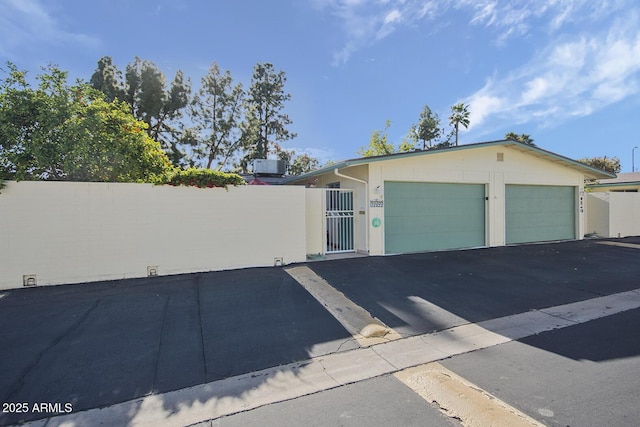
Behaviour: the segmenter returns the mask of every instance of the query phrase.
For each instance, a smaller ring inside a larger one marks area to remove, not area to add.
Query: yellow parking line
[[[372,317],[370,313],[353,302],[306,266],[301,266],[284,269],[287,273],[301,285],[335,317],[356,340],[362,347],[368,346],[402,338],[399,334],[378,319]]]
[[[521,427],[536,427],[544,425],[532,418],[454,373],[438,363],[434,362],[397,372],[393,375],[428,402],[437,404],[445,415],[459,419],[464,426]]]

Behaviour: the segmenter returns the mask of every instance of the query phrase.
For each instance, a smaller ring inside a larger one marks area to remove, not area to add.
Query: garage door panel
[[[506,235],[506,243],[517,243],[571,239],[575,239],[575,187],[568,186],[506,185],[505,191]]]
[[[428,250],[481,246],[485,246],[485,185],[479,184],[408,183],[404,182],[385,182],[385,253],[414,252]]]
[[[427,235],[423,235],[417,238],[415,233],[398,234],[390,238],[386,244],[390,249],[386,253],[403,253],[418,252],[430,250],[436,250],[458,248],[460,247],[460,242],[464,240],[466,236],[462,233],[430,233]],[[485,241],[472,244],[472,246],[483,246]],[[425,241],[438,242],[429,245],[425,245]],[[393,247],[401,247],[402,251],[397,250],[393,251]]]

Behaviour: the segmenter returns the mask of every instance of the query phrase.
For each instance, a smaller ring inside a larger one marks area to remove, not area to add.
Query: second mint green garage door
[[[575,225],[575,217],[576,213],[575,204],[576,192],[575,187],[568,186],[505,185],[506,244],[516,243],[535,242],[572,239],[576,238]]]
[[[485,184],[426,183],[404,182],[385,182],[384,191],[384,220],[385,250],[386,254],[417,252],[421,251],[485,246]]]

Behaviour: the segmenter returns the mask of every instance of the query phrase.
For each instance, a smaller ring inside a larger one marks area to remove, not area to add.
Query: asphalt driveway
[[[470,322],[476,322],[633,289],[640,287],[640,248],[604,245],[591,240],[568,242],[427,253],[381,257],[359,258],[309,264],[310,268],[353,301],[405,337],[444,329]],[[639,238],[616,240],[622,243],[635,243]]]
[[[0,291],[0,373],[0,403],[72,403],[73,412],[115,404],[151,394],[161,393],[326,354],[356,348],[358,344],[336,319],[281,268],[258,268],[252,269],[74,285]],[[405,336],[587,299],[640,287],[640,248],[603,245],[590,240],[561,243],[315,262],[307,265],[360,306]],[[55,415],[30,411],[25,414],[0,412],[0,425]],[[620,242],[639,243],[639,239],[627,239]]]

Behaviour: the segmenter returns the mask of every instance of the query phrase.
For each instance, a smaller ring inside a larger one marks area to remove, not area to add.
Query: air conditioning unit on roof
[[[284,160],[266,159],[255,159],[253,162],[253,173],[256,175],[285,175],[286,171],[286,163]]]

